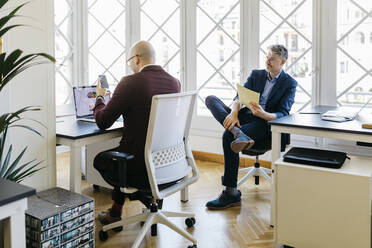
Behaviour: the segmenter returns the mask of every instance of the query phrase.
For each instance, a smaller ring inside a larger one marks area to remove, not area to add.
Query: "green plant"
[[[13,146],[6,147],[6,139],[9,128],[23,128],[31,131],[41,136],[41,133],[35,129],[20,122],[23,118],[22,115],[27,112],[40,110],[40,108],[28,106],[11,113],[5,113],[0,116],[0,177],[8,179],[17,182],[19,182],[43,168],[37,166],[43,161],[36,162],[36,160],[32,160],[21,165],[20,162],[28,147],[26,146],[18,156],[11,162]],[[8,83],[16,76],[27,69],[34,66],[50,62],[55,63],[55,58],[45,53],[36,53],[25,55],[23,55],[23,50],[17,49],[8,54],[1,51],[0,56],[0,93]],[[17,13],[26,3],[17,7],[8,14],[1,18],[0,19],[0,37],[1,37],[10,30],[17,27],[22,26],[22,24],[16,24],[8,25],[9,21],[19,16]],[[0,0],[0,12],[6,3],[11,0]],[[31,119],[33,121],[42,125],[42,123]]]

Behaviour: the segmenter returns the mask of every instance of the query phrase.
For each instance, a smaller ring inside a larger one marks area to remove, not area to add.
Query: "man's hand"
[[[237,126],[240,128],[241,128],[240,123],[238,117],[238,113],[234,112],[231,112],[225,119],[223,123],[224,128],[229,131],[236,125]]]
[[[101,84],[99,78],[98,80],[96,90],[96,96],[103,96],[104,98],[106,91],[106,89],[101,87]]]
[[[265,113],[265,112],[260,105],[254,102],[250,102],[248,107],[249,107],[252,112],[252,114],[256,116],[265,119],[263,118]]]

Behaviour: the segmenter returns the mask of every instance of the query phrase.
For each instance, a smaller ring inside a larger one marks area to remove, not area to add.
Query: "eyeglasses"
[[[137,54],[129,58],[126,62],[129,67],[130,60],[131,61],[134,57],[139,56],[141,56]]]
[[[271,63],[275,61],[276,59],[273,57],[266,57],[269,62]]]

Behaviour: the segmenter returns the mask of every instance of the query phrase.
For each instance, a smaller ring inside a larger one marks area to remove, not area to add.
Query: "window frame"
[[[313,0],[312,7],[313,17],[312,44],[312,88],[311,105],[337,105],[337,0]],[[181,47],[180,78],[182,90],[189,91],[197,89],[196,40],[197,22],[196,18],[197,0],[180,0],[180,41]],[[241,69],[239,82],[244,83],[252,70],[259,67],[260,44],[259,39],[260,0],[252,0],[248,1],[240,0],[240,63]],[[73,14],[75,23],[73,33],[76,37],[74,51],[76,55],[73,66],[76,73],[74,77],[75,82],[88,82],[87,19],[87,1],[77,0],[76,8]],[[128,57],[130,48],[140,37],[140,0],[125,0],[126,8],[126,25],[125,29],[126,39],[126,56]],[[212,117],[198,116],[195,106],[191,134],[193,135],[207,137],[220,138],[222,133],[223,129]],[[294,143],[309,142],[315,146],[320,147],[327,145],[338,145],[335,143],[330,143],[323,139],[316,138],[311,141],[300,138],[294,139]],[[128,65],[123,75],[132,73]],[[366,37],[368,43],[370,37]]]

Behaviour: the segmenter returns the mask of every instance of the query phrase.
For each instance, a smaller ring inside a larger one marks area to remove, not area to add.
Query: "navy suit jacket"
[[[277,80],[270,93],[265,107],[265,111],[267,112],[276,114],[278,118],[288,115],[292,106],[294,102],[295,94],[297,85],[297,81],[288,74],[282,70]],[[262,95],[266,84],[268,73],[266,70],[253,70],[251,74],[244,85],[244,87],[259,93]]]
[[[288,74],[282,71],[279,76],[269,95],[264,111],[276,114],[278,118],[289,115],[289,113],[294,102],[295,95],[298,82]],[[266,70],[253,70],[251,74],[244,85],[244,87],[259,93],[262,95],[266,84],[268,73]],[[267,139],[271,138],[270,126],[265,121],[266,125],[264,124],[260,128],[261,130],[251,130],[251,132],[259,132],[263,130],[261,129],[267,129],[269,135]],[[285,134],[282,134],[282,150],[284,150],[286,144],[289,144],[289,135]],[[253,115],[251,111],[246,107],[239,111],[241,116],[241,114],[251,116]]]

